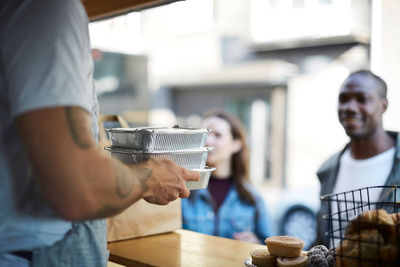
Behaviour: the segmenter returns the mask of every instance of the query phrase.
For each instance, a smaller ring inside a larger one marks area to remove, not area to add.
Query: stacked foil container
[[[131,164],[141,162],[153,157],[158,158],[166,158],[171,160],[180,166],[187,169],[196,171],[200,173],[200,181],[186,181],[186,187],[190,190],[206,188],[211,174],[215,169],[206,166],[207,155],[213,149],[205,146],[207,137],[210,130],[206,129],[183,128],[177,127],[170,128],[166,127],[142,127],[138,128],[115,128],[105,129],[111,142],[111,146],[104,148],[110,152],[111,156],[117,158],[127,164]]]

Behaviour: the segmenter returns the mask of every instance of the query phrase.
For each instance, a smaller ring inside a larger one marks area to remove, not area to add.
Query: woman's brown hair
[[[253,196],[249,190],[245,187],[244,182],[250,182],[249,173],[249,162],[248,149],[246,137],[246,132],[243,125],[240,120],[236,117],[224,111],[220,110],[214,110],[206,113],[202,118],[216,117],[225,120],[230,126],[231,132],[233,139],[240,140],[242,147],[240,150],[232,155],[231,163],[231,167],[233,180],[238,192],[239,198],[243,201],[248,203],[255,206],[255,200]]]

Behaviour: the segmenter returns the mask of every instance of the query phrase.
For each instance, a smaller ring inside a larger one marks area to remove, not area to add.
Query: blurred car
[[[316,215],[320,207],[319,193],[317,188],[312,188],[300,190],[288,189],[279,189],[275,188],[262,191],[268,210],[270,216],[271,230],[271,235],[285,235],[298,237],[305,241],[305,250],[309,249],[316,239],[317,227]]]

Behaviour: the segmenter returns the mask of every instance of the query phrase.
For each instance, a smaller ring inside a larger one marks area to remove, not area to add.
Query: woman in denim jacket
[[[238,119],[222,111],[214,111],[206,114],[203,119],[202,127],[215,130],[208,136],[206,145],[214,148],[208,156],[207,165],[217,167],[209,181],[208,189],[192,191],[189,198],[182,200],[183,228],[198,232],[255,243],[264,243],[265,238],[270,235],[270,229],[266,207],[262,198],[250,184],[249,177],[247,148],[244,128]]]

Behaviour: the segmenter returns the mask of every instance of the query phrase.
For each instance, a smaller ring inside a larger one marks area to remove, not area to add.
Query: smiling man
[[[338,102],[338,114],[339,120],[350,140],[344,149],[329,158],[320,168],[317,173],[321,186],[321,195],[349,191],[371,186],[391,185],[400,184],[400,140],[397,133],[384,131],[382,117],[388,106],[386,83],[379,77],[370,71],[362,70],[350,74],[343,83],[340,90]],[[328,239],[325,233],[328,229],[328,220],[322,220],[322,215],[337,211],[336,203],[329,208],[329,202],[322,202],[318,220],[319,229],[317,243],[328,246]],[[373,190],[370,194],[370,202],[383,201],[387,199],[381,190]]]

